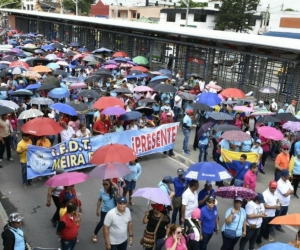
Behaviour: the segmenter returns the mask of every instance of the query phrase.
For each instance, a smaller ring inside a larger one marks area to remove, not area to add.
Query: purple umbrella
[[[160,204],[166,205],[170,205],[171,204],[171,200],[168,194],[166,193],[162,190],[158,188],[155,188],[148,187],[144,188],[141,188],[135,191],[132,197],[142,197],[157,203]]]
[[[21,53],[22,51],[22,50],[15,48],[11,49],[9,52],[17,53]]]
[[[209,128],[213,128],[212,127],[215,123],[211,121],[209,122],[208,122],[202,125],[200,128],[197,133],[198,138],[200,138],[204,132],[206,132]]]
[[[130,173],[131,172],[129,168],[121,163],[115,162],[111,163],[105,164],[101,164],[94,168],[89,174],[91,178],[99,179],[103,179],[119,178],[124,176]]]
[[[221,187],[216,190],[214,194],[219,197],[233,199],[238,196],[242,197],[244,199],[254,199],[257,195],[254,191],[247,188],[241,187],[232,186],[228,186],[226,187]]]
[[[105,109],[100,113],[110,116],[110,115],[114,115],[118,116],[126,113],[126,110],[124,108],[118,107],[109,107]]]
[[[116,61],[112,60],[106,60],[108,61],[104,62],[105,65],[108,65],[112,64],[117,65],[118,63]]]
[[[132,61],[128,61],[126,62],[135,66],[138,65]]]

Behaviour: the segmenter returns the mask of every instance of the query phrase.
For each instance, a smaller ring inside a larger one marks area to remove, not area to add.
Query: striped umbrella
[[[246,133],[242,131],[235,130],[233,131],[228,131],[224,132],[221,136],[221,138],[225,139],[229,141],[236,141],[240,142],[250,140],[251,138],[251,136]]]
[[[221,112],[213,112],[208,116],[211,118],[215,120],[233,120],[233,117],[231,115]]]
[[[38,97],[40,98],[35,98],[31,100],[32,105],[33,104],[44,105],[50,105],[54,103],[53,100],[49,99],[50,98]]]

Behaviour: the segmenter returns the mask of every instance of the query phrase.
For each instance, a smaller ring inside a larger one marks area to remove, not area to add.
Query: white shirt
[[[195,190],[193,194],[190,188],[187,188],[185,192],[183,193],[182,198],[182,205],[185,205],[185,219],[190,219],[191,217],[191,215],[194,209],[198,207],[198,194]]]
[[[213,93],[217,93],[217,90],[213,88],[209,88],[209,92]],[[209,85],[216,85],[217,83],[217,82],[212,80],[212,81],[209,82]]]
[[[277,111],[278,110],[278,106],[276,102],[272,102],[271,106],[272,110]]]
[[[205,81],[199,81],[199,85],[200,91],[203,91],[205,87]]]
[[[270,192],[269,188],[262,193],[265,201],[267,205],[272,206],[276,206],[279,199],[277,190],[273,193]],[[267,217],[274,217],[275,215],[276,209],[265,209],[265,211],[267,215]]]
[[[78,130],[76,133],[76,137],[79,138],[84,138],[91,137],[91,133],[89,129],[86,129],[85,137],[82,133],[81,130]]]
[[[176,102],[175,100],[174,102],[174,107],[181,108],[182,108],[182,99],[179,100],[181,101]]]
[[[293,191],[293,188],[289,180],[288,180],[285,182],[284,182],[281,177],[277,182],[277,188],[279,200],[280,201],[282,206],[289,206],[290,202],[290,196],[289,194],[286,198],[283,194],[285,194],[288,190],[292,189]]]
[[[126,130],[138,130],[139,129],[137,125],[135,123],[133,127],[129,127],[131,126],[129,125],[126,126]]]
[[[60,133],[61,137],[61,141],[65,141],[71,139],[74,134],[75,136],[75,132],[71,126],[68,126],[67,130],[65,129],[61,132]]]
[[[248,202],[245,208],[247,215],[259,214],[263,214],[265,210],[265,209],[263,204],[257,204],[257,203],[253,201],[249,201],[251,202]],[[262,222],[262,217],[258,217],[260,218],[247,218],[247,225],[251,224],[255,224],[257,229],[258,228],[261,226]]]

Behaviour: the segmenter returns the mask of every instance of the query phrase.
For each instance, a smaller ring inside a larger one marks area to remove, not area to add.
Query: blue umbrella
[[[209,106],[213,106],[217,105],[222,101],[220,97],[215,93],[206,92],[201,94],[196,97],[196,101],[197,103],[201,103],[205,104]]]
[[[134,120],[138,119],[142,117],[142,113],[135,111],[131,111],[129,112],[128,112],[125,114],[119,116],[119,120],[125,120],[123,121],[130,120]]]
[[[227,179],[231,179],[232,177],[228,171],[221,165],[215,162],[199,162],[189,167],[184,174],[184,177],[201,181],[205,180],[210,181],[222,181]]]
[[[25,43],[32,43],[34,41],[31,39],[27,39],[23,41],[23,45]]]
[[[78,52],[83,53],[84,52],[88,52],[88,49],[85,47],[78,49]]]
[[[7,64],[0,64],[0,69],[4,69],[9,67],[9,65]]]
[[[148,77],[148,75],[146,74],[142,74],[138,75],[129,75],[126,77],[127,79],[142,78]]]
[[[8,40],[8,43],[12,45],[17,45],[19,43],[13,40]]]
[[[120,57],[116,57],[118,58],[114,58],[114,61],[121,62],[127,62],[127,59]]]
[[[270,243],[265,245],[261,247],[260,246],[260,250],[294,250],[298,249],[298,250],[300,249],[296,248],[293,246],[292,245],[279,242],[274,242],[276,243]]]
[[[28,85],[25,89],[28,90],[34,89],[32,90],[37,89],[42,86],[41,85],[41,84],[37,83],[38,84],[32,84]]]
[[[53,70],[57,70],[55,69],[61,68],[59,67],[61,66],[56,63],[50,63],[46,65],[48,67],[52,69]]]
[[[80,78],[78,77],[66,77],[68,78],[64,78],[63,81],[66,82],[74,83],[75,82],[79,82],[80,80]]]
[[[106,53],[104,52],[109,53],[114,52],[111,50],[103,47],[98,49],[97,49],[92,52],[93,54],[96,53]]]
[[[160,73],[165,75],[170,74],[171,76],[172,72],[170,70],[164,69],[162,69],[158,71],[160,72]]]
[[[66,104],[60,103],[57,103],[53,104],[49,107],[63,113],[73,116],[77,116],[78,115],[75,109],[72,107]]]
[[[81,45],[77,42],[71,42],[70,45],[72,47],[79,47]]]
[[[54,98],[60,98],[58,99],[63,98],[71,96],[70,95],[69,91],[67,89],[63,88],[56,88],[52,90],[48,93],[48,95],[49,97]]]
[[[51,50],[55,50],[53,46],[49,45],[45,45],[40,48],[46,51]]]
[[[24,53],[18,53],[14,55],[18,57],[22,57],[26,58],[28,56]]]
[[[157,76],[152,78],[150,82],[159,81],[166,80],[170,78],[167,76],[161,75],[163,76]]]

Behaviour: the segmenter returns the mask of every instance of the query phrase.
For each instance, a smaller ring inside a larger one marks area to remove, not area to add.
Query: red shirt
[[[77,237],[78,233],[78,227],[76,224],[76,217],[77,216],[73,215],[73,219],[71,219],[69,215],[66,213],[61,217],[60,221],[64,222],[65,226],[61,232],[61,239],[64,240],[73,240]]]
[[[106,121],[97,120],[94,125],[94,130],[96,130],[102,132],[104,134],[108,133],[109,128],[110,126],[110,122],[106,120]]]
[[[172,117],[169,122],[167,119],[166,117],[166,119],[161,121],[161,125],[164,124],[173,123],[174,122]]]

